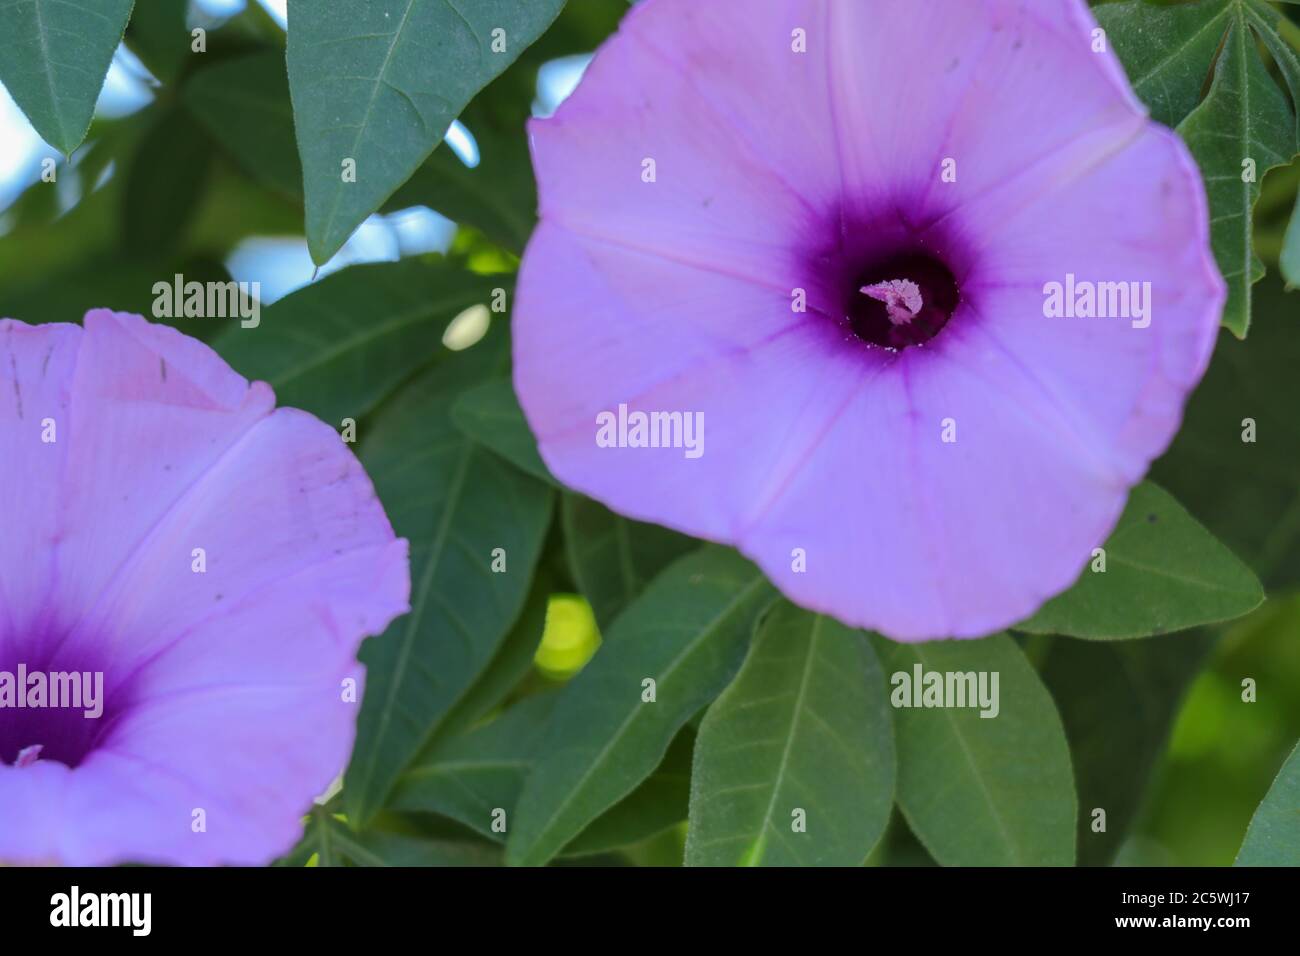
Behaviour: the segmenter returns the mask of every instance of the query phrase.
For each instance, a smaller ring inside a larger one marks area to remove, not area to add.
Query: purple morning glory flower
[[[1117,521],[1128,491],[1175,434],[1186,395],[1205,372],[1226,291],[1210,254],[1205,196],[1194,162],[1175,135],[1150,121],[1082,0],[713,0],[643,0],[596,57],[579,88],[554,117],[531,128],[543,217],[523,260],[515,329],[515,385],[546,462],[559,479],[620,512],[738,547],[796,603],[902,640],[978,636],[1017,622],[1071,583]],[[701,416],[707,440],[696,458],[680,452],[674,414]],[[594,440],[597,416],[623,407],[618,446]]]
[[[263,863],[289,848],[301,831],[301,816],[344,767],[353,739],[363,670],[354,658],[360,641],[406,610],[409,585],[406,541],[396,539],[364,471],[334,430],[304,412],[276,408],[270,387],[241,378],[204,344],[136,316],[94,310],[81,326],[0,321],[0,491],[6,514],[0,541],[0,861],[89,865],[134,861],[188,864]]]

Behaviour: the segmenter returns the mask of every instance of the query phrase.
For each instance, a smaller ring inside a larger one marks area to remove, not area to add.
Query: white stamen
[[[19,751],[14,766],[20,768],[28,766],[35,763],[39,759],[39,755],[43,748],[42,744],[36,744],[24,748]]]
[[[862,287],[860,291],[870,297],[885,304],[890,322],[894,325],[907,325],[921,310],[923,302],[919,286],[912,280],[890,280]]]

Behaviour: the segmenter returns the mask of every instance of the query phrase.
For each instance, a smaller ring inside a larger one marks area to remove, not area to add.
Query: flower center
[[[951,271],[939,260],[924,253],[909,253],[895,256],[870,266],[855,277],[846,305],[847,318],[853,333],[862,341],[894,350],[900,350],[929,341],[948,323],[960,300],[960,293]]]
[[[100,670],[76,668],[69,662],[54,662],[38,658],[33,663],[0,659],[0,764],[23,768],[40,761],[53,761],[75,768],[103,742],[114,720],[121,712],[122,694],[110,692],[111,679]]]

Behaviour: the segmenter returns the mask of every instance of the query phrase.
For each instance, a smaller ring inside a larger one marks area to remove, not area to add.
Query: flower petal
[[[57,543],[58,604],[66,610],[87,614],[133,553],[144,547],[155,526],[274,405],[274,395],[264,383],[249,385],[207,346],[168,327],[148,324],[141,317],[99,310],[87,314],[80,354],[72,380],[70,410],[59,439],[68,443],[65,476],[59,490],[60,514]]]
[[[707,267],[790,293],[797,264],[788,254],[789,235],[809,228],[821,214],[768,158],[772,144],[747,140],[748,118],[724,103],[713,101],[663,45],[692,32],[653,5],[630,12],[622,30],[604,46],[586,72],[584,82],[551,119],[530,124],[535,169],[541,183],[540,202],[542,217],[577,233],[680,262]],[[824,77],[803,71],[804,80],[820,87],[812,103],[824,101]],[[704,15],[693,6],[677,8],[690,19]],[[819,162],[833,175],[833,157],[824,153]],[[789,31],[773,37],[788,50]],[[769,4],[761,4],[759,20],[766,22]]]
[[[81,330],[74,325],[31,326],[8,319],[0,322],[0,381],[6,384],[0,392],[0,448],[4,463],[0,470],[0,500],[5,503],[4,533],[0,535],[0,646],[0,662],[11,659],[12,643],[47,603],[55,576],[52,558],[63,501],[50,490],[58,487],[66,470],[70,382],[77,359]]]
[[[515,327],[516,388],[548,464],[557,477],[623,513],[738,546],[797,602],[902,639],[979,635],[1012,624],[1067,585],[1116,520],[1128,489],[1174,435],[1184,399],[1205,369],[1224,295],[1209,250],[1204,195],[1188,153],[1172,134],[1152,127],[1082,2],[880,0],[871,4],[645,0],[601,52],[575,96],[533,131],[543,218],[524,259]],[[962,303],[935,339],[897,355],[845,337],[838,295],[871,262],[921,249],[951,270]],[[1119,319],[1056,320],[1044,314],[1044,284],[1071,272],[1099,281],[1151,280],[1156,318],[1148,330]],[[594,440],[595,415],[623,404],[635,410],[704,412],[707,450],[699,461],[683,460],[662,449],[600,448]],[[644,190],[625,171],[641,154],[670,157],[666,195]],[[792,295],[807,287],[809,311],[791,316]],[[941,439],[946,418],[958,429],[955,443]],[[790,42],[804,28],[807,52]]]
[[[1010,203],[1001,204],[1005,217],[980,229],[983,266],[971,277],[969,287],[988,340],[1009,353],[1044,386],[1045,400],[1067,404],[1093,436],[1098,448],[1107,447],[1129,484],[1139,480],[1152,460],[1163,452],[1177,431],[1186,394],[1202,378],[1212,353],[1226,291],[1206,242],[1188,238],[1209,236],[1208,213],[1201,178],[1181,141],[1170,131],[1150,126],[1123,150],[1090,169],[1068,187],[1041,192],[1012,213]],[[1069,275],[1082,282],[1149,283],[1148,316],[1045,317],[1047,283],[1065,286]],[[954,217],[970,223],[989,219],[991,197],[960,210]]]
[[[300,816],[343,768],[352,745],[364,673],[355,656],[360,642],[409,608],[407,542],[397,539],[359,462],[333,429],[301,411],[277,409],[269,386],[245,381],[203,344],[134,316],[96,311],[84,327],[5,325],[0,338],[28,402],[21,417],[0,405],[0,440],[16,460],[39,462],[26,417],[30,411],[58,416],[60,460],[13,480],[20,501],[29,501],[26,546],[54,557],[36,564],[54,586],[41,590],[8,569],[24,567],[22,554],[0,553],[7,560],[3,609],[24,612],[8,654],[37,655],[72,669],[103,666],[107,698],[104,720],[91,751],[72,769],[47,759],[22,768],[0,766],[0,810],[23,818],[23,828],[0,827],[0,860],[96,865],[126,861],[208,864],[266,862],[288,847],[300,830]]]
[[[251,595],[282,586],[281,582],[358,550],[372,550],[394,541],[392,529],[361,465],[335,431],[312,417],[292,409],[278,409],[248,430],[151,528],[147,540],[122,563],[94,607],[67,638],[69,645],[110,642],[116,663],[133,668]],[[405,611],[406,594],[393,592],[405,579],[404,569],[393,567],[394,581],[383,583],[365,617],[348,622],[357,636],[380,631],[389,618]],[[292,601],[293,589],[283,595]]]
[[[540,225],[520,279],[520,312],[529,318],[514,329],[515,386],[538,439],[542,456],[557,478],[623,513],[722,541],[732,541],[754,505],[823,423],[826,408],[841,405],[867,367],[838,348],[843,336],[825,316],[793,312],[789,296],[711,272],[572,235],[557,225]],[[699,459],[688,458],[683,448],[600,447],[597,442],[597,415],[616,412],[621,403],[636,411],[703,415],[705,446]]]

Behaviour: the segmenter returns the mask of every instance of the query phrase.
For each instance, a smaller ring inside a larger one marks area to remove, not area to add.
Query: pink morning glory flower
[[[407,609],[409,582],[406,541],[396,539],[361,465],[333,429],[302,411],[275,408],[271,388],[236,375],[207,345],[133,315],[94,310],[81,326],[0,321],[0,497],[6,512],[0,540],[0,862],[96,865],[127,861],[187,864],[263,864],[290,847],[301,832],[301,816],[341,771],[351,750],[363,674],[355,656],[360,642]]]
[[[522,264],[515,328],[515,385],[546,462],[560,480],[625,514],[738,547],[796,603],[901,640],[978,636],[1018,622],[1072,582],[1117,521],[1128,492],[1170,441],[1211,352],[1226,291],[1210,254],[1205,194],[1192,158],[1174,134],[1149,120],[1083,0],[643,0],[596,56],[579,88],[554,116],[531,127],[542,218]],[[706,453],[691,459],[677,449],[674,414],[703,416]],[[597,416],[624,407],[636,423],[614,448],[595,441]]]

